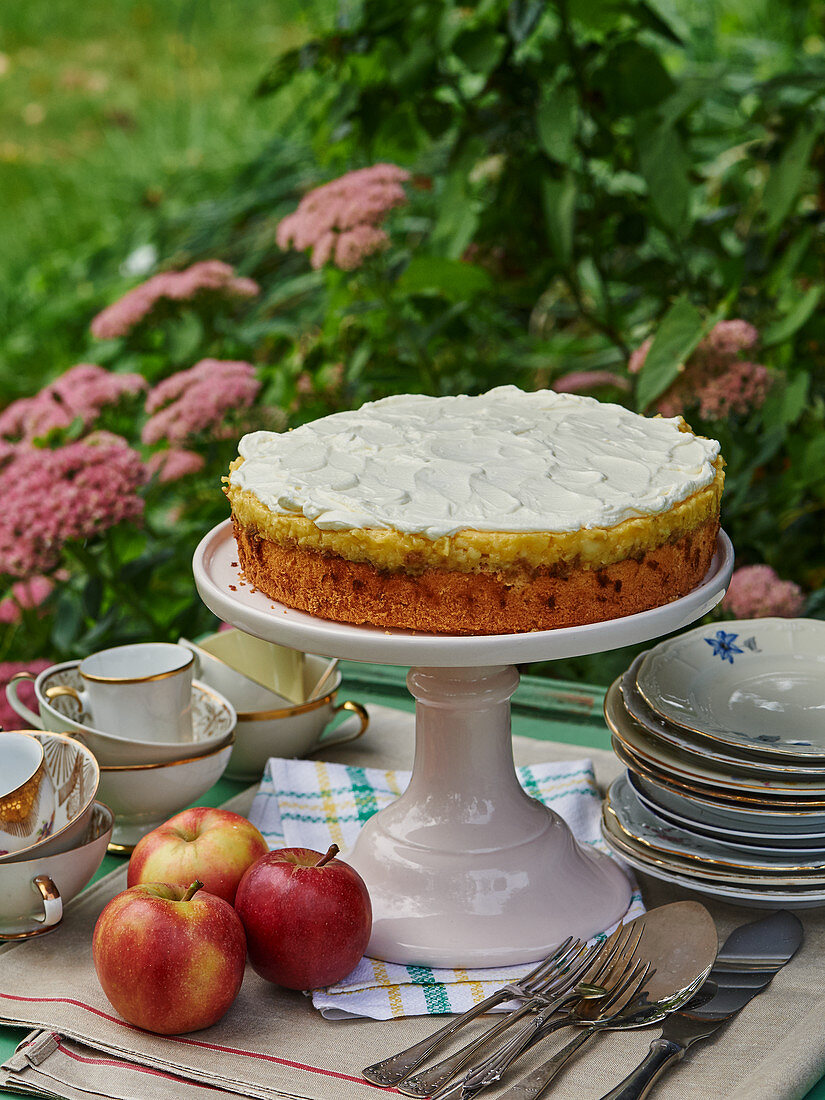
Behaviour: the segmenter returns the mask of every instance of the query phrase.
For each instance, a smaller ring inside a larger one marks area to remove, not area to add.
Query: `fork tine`
[[[594,954],[598,951],[598,947],[592,947],[580,953],[563,973],[552,977],[542,988],[533,990],[534,994],[540,993],[546,997],[555,997],[573,988],[591,966]]]
[[[600,1011],[596,1019],[598,1020],[610,1017],[620,1010],[622,1006],[636,996],[651,974],[652,964],[639,959],[632,968],[619,983],[600,1003]]]
[[[594,958],[590,970],[586,973],[584,980],[593,984],[605,984],[600,979],[609,977],[617,960],[624,958],[627,944],[633,933],[626,929],[619,929],[611,938],[614,942],[606,941],[601,952]]]
[[[516,983],[527,992],[537,992],[549,982],[554,980],[558,977],[565,975],[582,953],[590,950],[587,944],[577,939],[570,948],[560,957],[552,961],[547,959],[525,978]]]
[[[564,955],[583,942],[571,936],[562,943],[549,955],[540,961],[533,970],[528,973],[524,978],[520,980],[519,984],[523,985],[539,978],[543,971],[547,969],[552,969],[562,964]]]

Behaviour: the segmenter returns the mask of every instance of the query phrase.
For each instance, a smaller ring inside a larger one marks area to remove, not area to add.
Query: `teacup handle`
[[[360,704],[351,700],[346,700],[334,708],[333,715],[346,710],[359,717],[360,723],[358,728],[354,730],[344,730],[346,722],[329,736],[322,737],[319,748],[327,748],[344,744],[355,740],[361,737],[369,726],[369,716],[365,708]]]
[[[80,693],[73,687],[66,685],[59,685],[45,689],[45,695],[51,701],[60,697],[70,697],[76,702],[81,712],[84,710],[84,702]]]
[[[35,876],[34,883],[43,900],[44,908],[44,918],[42,922],[44,927],[51,928],[61,921],[63,913],[63,902],[58,888],[52,879],[47,875],[42,874]]]
[[[32,881],[32,885],[39,894],[43,902],[44,914],[43,918],[35,918],[40,926],[39,929],[16,933],[8,933],[0,930],[0,940],[18,940],[27,939],[48,932],[61,922],[63,914],[63,903],[57,886],[49,876],[41,874],[36,876]]]
[[[14,711],[34,729],[43,730],[42,720],[21,701],[18,696],[17,686],[19,681],[35,681],[35,676],[29,672],[23,671],[12,676],[5,689],[7,699]]]

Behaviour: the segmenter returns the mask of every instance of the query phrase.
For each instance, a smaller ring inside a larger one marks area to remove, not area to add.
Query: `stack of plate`
[[[641,656],[608,690],[604,710],[615,750],[628,772],[613,783],[604,805],[603,833],[612,850],[633,866],[656,877],[713,896],[755,906],[811,907],[825,904],[825,622],[805,619],[755,619],[713,624],[664,641]]]

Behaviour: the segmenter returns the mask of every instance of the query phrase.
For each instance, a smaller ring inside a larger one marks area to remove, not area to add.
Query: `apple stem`
[[[315,865],[317,867],[322,867],[335,857],[340,851],[339,847],[333,843],[325,854]]]
[[[190,886],[184,896],[181,900],[185,902],[191,900],[195,893],[203,887],[203,883],[196,879]]]

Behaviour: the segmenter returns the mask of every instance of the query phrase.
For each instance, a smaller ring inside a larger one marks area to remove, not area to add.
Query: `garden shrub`
[[[272,103],[274,138],[225,190],[184,211],[158,212],[148,281],[112,278],[107,302],[81,298],[95,337],[69,330],[72,359],[143,379],[150,388],[29,442],[58,450],[101,430],[117,433],[147,467],[142,524],[126,521],[63,547],[53,566],[65,579],[6,628],[0,659],[54,652],[72,654],[128,638],[192,633],[212,621],[194,593],[189,563],[196,539],[226,512],[218,482],[241,431],[257,424],[281,428],[394,392],[477,392],[504,383],[590,393],[646,412],[683,413],[697,431],[720,438],[728,475],[723,518],[744,570],[728,614],[769,608],[825,614],[825,333],[822,316],[825,197],[825,59],[801,51],[792,70],[762,75],[746,56],[709,63],[644,0],[484,0],[480,2],[363,0],[339,4],[337,20],[274,60],[258,91]],[[603,681],[628,657],[622,653],[555,669]],[[216,380],[202,417],[175,407],[188,385]],[[145,613],[124,607],[115,582],[137,589]],[[6,600],[25,578],[3,566]]]

